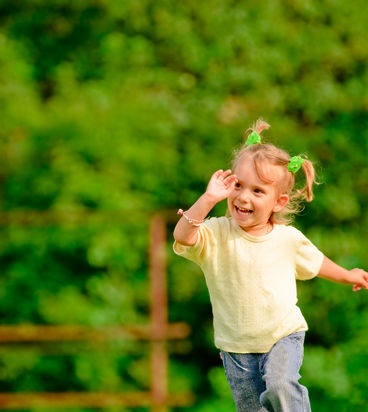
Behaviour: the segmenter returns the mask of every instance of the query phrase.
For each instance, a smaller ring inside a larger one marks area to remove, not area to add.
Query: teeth
[[[237,207],[237,210],[242,213],[252,213],[252,210],[244,208]]]

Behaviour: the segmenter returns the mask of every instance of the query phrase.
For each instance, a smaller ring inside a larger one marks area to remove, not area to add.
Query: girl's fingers
[[[218,178],[224,173],[222,169],[218,170],[212,175],[217,178]]]
[[[231,174],[231,170],[229,169],[224,171],[223,169],[219,169],[221,170],[217,170],[213,175],[214,177],[218,178],[222,177],[220,178],[225,178],[229,175]]]

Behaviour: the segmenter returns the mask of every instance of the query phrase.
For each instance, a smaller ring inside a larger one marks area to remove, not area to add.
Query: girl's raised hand
[[[211,197],[214,201],[218,202],[228,197],[233,189],[237,181],[237,177],[234,175],[230,169],[223,171],[222,169],[215,172],[212,176],[209,182],[206,190],[206,194]]]

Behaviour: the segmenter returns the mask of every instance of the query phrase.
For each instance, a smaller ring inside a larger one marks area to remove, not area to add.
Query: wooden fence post
[[[165,251],[166,241],[166,223],[163,217],[159,215],[154,215],[151,221],[150,228],[150,293],[151,315],[151,323],[153,334],[157,338],[152,340],[151,361],[151,387],[153,403],[152,412],[167,412],[166,404],[168,393],[168,389],[167,374],[168,364],[166,342],[163,338],[166,332],[168,320],[167,297],[166,274],[166,255]]]

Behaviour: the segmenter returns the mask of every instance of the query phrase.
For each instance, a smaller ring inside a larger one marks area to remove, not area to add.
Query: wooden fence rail
[[[150,390],[146,392],[115,393],[107,392],[97,392],[31,393],[0,393],[0,409],[21,409],[33,407],[51,409],[61,407],[92,407],[96,408],[113,407],[150,407],[152,412],[165,412],[171,407],[184,407],[193,404],[193,397],[192,393],[174,394],[169,394],[167,373],[168,367],[168,356],[167,341],[174,339],[185,339],[191,333],[188,325],[181,323],[168,323],[168,314],[165,246],[166,242],[166,222],[164,216],[156,215],[151,219],[150,228],[149,272],[150,288],[150,320],[148,325],[120,325],[111,327],[95,328],[72,325],[49,326],[41,325],[0,325],[0,345],[17,344],[38,344],[52,342],[70,342],[74,341],[99,342],[130,339],[147,341],[151,344],[150,367]],[[0,224],[6,224],[6,219],[0,220]]]

